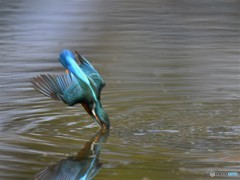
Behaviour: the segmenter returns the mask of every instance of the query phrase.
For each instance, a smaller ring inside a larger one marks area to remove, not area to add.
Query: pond
[[[167,179],[212,179],[209,172],[239,172],[240,153],[240,97],[239,10],[240,3],[236,0],[204,1],[193,0],[175,1],[168,0],[132,1],[108,1],[104,0],[98,1],[77,0],[65,1],[43,1],[10,0],[1,3],[0,10],[0,88],[0,179],[32,179],[36,178],[55,179],[63,179],[64,172],[74,179],[86,178],[103,179],[135,179],[144,180]],[[49,99],[33,89],[30,82],[32,77],[43,73],[56,74],[65,73],[58,59],[59,53],[66,48],[79,51],[83,55],[96,67],[106,82],[101,98],[103,106],[109,115],[112,127],[109,132],[102,132],[81,106],[68,107],[63,103]],[[82,175],[76,174],[81,171]]]

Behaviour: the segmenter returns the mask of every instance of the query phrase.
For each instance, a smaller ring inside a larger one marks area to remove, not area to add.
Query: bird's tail
[[[58,100],[65,102],[63,98],[63,94],[64,92],[73,82],[74,81],[70,75],[65,74],[57,75],[43,74],[33,78],[31,82],[32,83],[34,88],[41,93],[53,99]]]

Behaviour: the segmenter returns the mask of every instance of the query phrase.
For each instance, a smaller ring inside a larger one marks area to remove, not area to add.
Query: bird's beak
[[[102,126],[102,124],[95,112],[95,110],[92,110],[92,112],[99,125]]]

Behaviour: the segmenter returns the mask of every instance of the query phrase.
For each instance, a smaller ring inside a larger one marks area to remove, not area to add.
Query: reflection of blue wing
[[[49,166],[40,172],[35,175],[34,179],[37,180],[90,180],[94,178],[98,173],[101,168],[102,164],[102,163],[99,162],[99,158],[101,150],[101,144],[105,141],[109,134],[109,131],[104,130],[100,129],[92,138],[89,142],[87,142],[83,148],[78,152],[77,156],[71,157],[61,160],[55,164]]]
[[[70,158],[59,161],[57,164],[49,166],[47,168],[35,175],[35,180],[84,180],[89,180],[96,176],[100,169],[101,165],[96,158],[78,161],[73,158]]]
[[[99,96],[100,94],[102,89],[105,85],[105,83],[103,79],[98,72],[86,58],[81,55],[76,51],[75,51],[77,55],[80,62],[81,62],[80,67],[87,76],[92,79],[95,84],[95,85],[98,90]]]

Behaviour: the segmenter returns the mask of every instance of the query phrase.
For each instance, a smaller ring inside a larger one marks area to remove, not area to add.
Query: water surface
[[[33,179],[34,175],[68,157],[75,156],[94,135],[99,129],[81,106],[69,107],[45,97],[34,90],[29,82],[33,76],[44,73],[62,74],[63,69],[57,59],[60,51],[65,48],[75,49],[87,57],[100,72],[107,84],[102,93],[102,104],[110,116],[112,127],[107,140],[103,145],[98,159],[102,164],[101,169],[94,179],[140,179],[144,180],[159,179],[210,179],[209,172],[217,170],[233,171],[239,168],[240,127],[239,122],[240,112],[239,39],[239,0],[202,1],[190,0],[178,1],[158,0],[142,1],[80,1],[76,0],[66,1],[44,1],[32,2],[24,0],[0,2],[0,88],[0,179]]]

